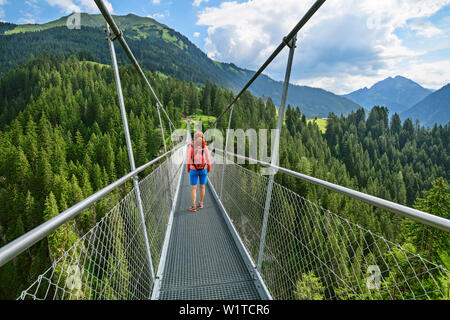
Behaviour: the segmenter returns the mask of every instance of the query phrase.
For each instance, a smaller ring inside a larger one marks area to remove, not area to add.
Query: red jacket
[[[187,155],[187,172],[191,171],[189,170],[191,169],[196,170],[196,169],[193,163],[194,148],[192,144],[190,144],[189,147]],[[207,145],[204,149],[205,154],[206,166],[207,172],[209,172],[211,167],[210,155],[208,150]]]

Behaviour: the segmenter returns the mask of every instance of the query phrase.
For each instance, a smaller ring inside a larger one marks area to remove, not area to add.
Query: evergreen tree
[[[410,228],[410,236],[413,244],[423,256],[425,258],[430,261],[434,261],[439,264],[445,265],[445,263],[442,259],[442,253],[446,253],[450,252],[450,235],[445,232],[417,222],[412,222]],[[418,198],[415,203],[415,208],[431,214],[449,219],[450,217],[450,196],[449,187],[441,176],[433,182],[433,188],[424,192],[424,198]]]

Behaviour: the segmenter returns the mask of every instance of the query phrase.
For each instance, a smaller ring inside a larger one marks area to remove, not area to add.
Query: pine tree
[[[450,252],[450,235],[445,232],[417,222],[412,222],[410,228],[410,236],[414,245],[418,250],[427,260],[435,262],[442,265],[446,265],[442,259],[442,253],[446,252]],[[441,176],[433,182],[433,187],[429,190],[424,192],[424,197],[416,199],[414,207],[425,212],[448,219],[450,218],[450,198],[449,187]]]

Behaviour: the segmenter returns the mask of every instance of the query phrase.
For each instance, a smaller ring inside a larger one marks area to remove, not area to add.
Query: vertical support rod
[[[290,77],[291,72],[294,53],[296,45],[296,36],[294,36],[288,45],[290,47],[284,83],[283,88],[282,97],[279,112],[277,126],[277,130],[275,138],[273,145],[273,149],[271,163],[273,165],[277,165],[278,159],[279,147],[281,131],[283,122],[284,112]],[[261,269],[264,252],[266,234],[267,230],[267,225],[270,206],[273,187],[274,180],[274,176],[276,172],[272,172],[269,178],[264,211],[263,221],[257,265],[257,270],[260,271]]]
[[[164,113],[169,122],[169,128],[170,134],[171,140],[170,138],[171,144],[171,148],[172,150],[174,146],[173,145],[172,137],[173,135],[172,126],[173,126],[172,122],[169,117],[167,113],[162,105],[158,100],[157,102],[157,106],[161,107],[160,108]],[[161,126],[162,128],[161,119],[160,121]],[[159,110],[158,111],[159,113]],[[174,128],[175,130],[175,127]]]
[[[223,155],[223,166],[221,184],[220,197],[223,202],[223,191],[225,168],[227,160],[227,156],[226,152],[228,147],[228,137],[230,129],[231,122],[234,105],[233,105],[230,110],[230,113],[228,122],[228,126],[226,132],[226,136],[225,147],[224,149],[225,151]]]
[[[167,148],[165,138],[165,134],[164,129],[160,112],[160,109],[163,109],[162,105],[159,104],[159,102],[157,102],[157,111],[160,125],[162,136],[163,143],[164,149],[164,153],[167,153]],[[169,127],[170,129],[170,124]]]
[[[162,136],[164,148],[164,153],[167,153],[167,148],[166,144],[165,137],[164,129],[161,117],[160,109],[162,109],[162,104],[161,106],[159,102],[157,102],[157,109]],[[168,180],[167,187],[169,192],[169,196],[172,202],[172,194],[170,186],[170,182]],[[167,175],[168,178],[170,176],[167,165],[166,167]],[[167,155],[166,160],[167,161],[169,161],[169,157]],[[169,126],[170,128],[170,125]]]
[[[175,148],[174,147],[172,139],[173,139],[173,133],[171,125],[169,123],[170,138],[171,145],[171,149]],[[162,110],[164,111],[164,107]]]
[[[134,157],[132,147],[129,131],[122,90],[119,72],[117,62],[113,41],[111,39],[111,33],[108,23],[107,26],[107,37],[110,49],[111,56],[114,75],[117,89],[121,114],[123,123],[126,142],[128,154],[131,170],[134,171],[135,167]],[[148,238],[142,202],[138,180],[138,176],[134,176],[133,181],[134,187],[136,191],[136,197],[144,238],[146,250],[146,253],[152,278],[154,280],[155,278]]]
[[[167,151],[166,143],[165,138],[164,128],[162,122],[160,111],[160,107],[161,109],[162,107],[157,101],[157,109],[159,120],[161,130],[162,134],[164,149],[164,153],[168,152]]]
[[[191,134],[191,121],[190,117],[188,117],[187,122],[187,140],[186,140],[188,144],[190,143],[192,139]]]

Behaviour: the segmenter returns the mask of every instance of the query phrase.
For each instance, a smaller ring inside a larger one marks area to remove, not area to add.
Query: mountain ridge
[[[389,77],[374,84],[369,88],[365,87],[352,92],[343,96],[361,105],[365,108],[370,110],[374,105],[385,106],[393,113],[400,113],[407,110],[433,92],[431,90],[427,89],[412,80],[398,75],[394,77]]]
[[[414,120],[417,119],[420,121],[421,125],[430,126],[430,127],[435,124],[446,125],[450,120],[450,82],[441,88],[432,93],[407,110],[401,113],[400,116],[403,119],[410,118]]]
[[[202,85],[209,81],[236,91],[240,90],[256,71],[241,68],[232,63],[224,63],[212,60],[185,36],[149,17],[141,17],[134,14],[120,16],[114,16],[117,24],[123,30],[129,44],[138,59],[145,69],[158,71],[188,81],[192,81],[198,85]],[[97,48],[99,43],[104,37],[103,29],[104,21],[102,15],[93,15],[81,13],[81,30],[70,30],[66,28],[65,21],[68,16],[49,22],[43,25],[21,25],[9,26],[2,36],[5,44],[5,49],[11,57],[6,61],[0,61],[0,74],[21,64],[14,62],[19,59],[22,65],[28,58],[15,54],[21,46],[22,51],[32,55],[45,51],[55,53],[74,54],[74,45],[80,50],[89,51],[94,61],[102,63],[109,63],[108,50],[104,48]],[[301,111],[309,117],[326,117],[331,112],[345,115],[360,108],[359,104],[326,90],[290,84],[287,103],[294,107],[299,106]],[[282,81],[273,80],[266,75],[261,75],[248,90],[255,95],[271,97],[277,105],[281,99]],[[119,63],[128,63],[125,56],[118,51]],[[10,42],[15,42],[9,49]]]

